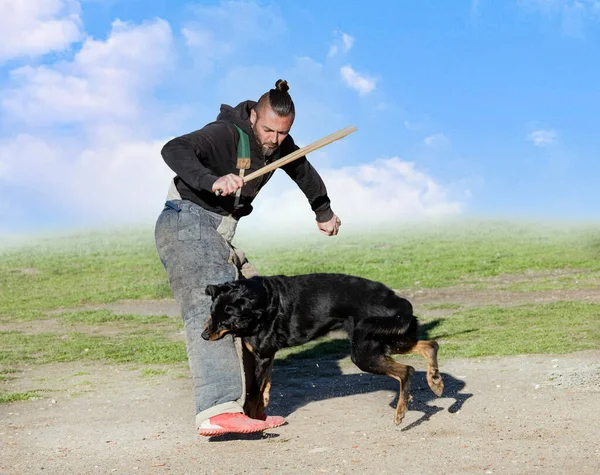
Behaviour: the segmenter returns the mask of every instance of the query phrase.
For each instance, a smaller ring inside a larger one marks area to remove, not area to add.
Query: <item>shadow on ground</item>
[[[311,348],[276,361],[273,373],[268,413],[286,417],[302,407],[312,402],[380,391],[396,391],[396,397],[389,405],[395,410],[399,392],[399,383],[390,377],[359,372],[355,373],[343,372],[340,368],[340,361],[350,355],[350,342],[346,339],[323,340]],[[408,406],[409,411],[418,411],[424,413],[419,419],[400,429],[404,431],[410,430],[426,422],[445,409],[435,405],[436,396],[428,387],[425,371],[416,371],[412,378],[411,389],[412,398]],[[460,392],[465,388],[465,382],[441,371],[444,384],[444,392],[442,397],[455,399],[453,403],[447,410],[452,413],[459,412],[465,401],[474,395]],[[254,440],[278,436],[275,434],[250,434],[246,435],[228,435],[210,438],[215,442],[235,439]],[[429,334],[439,323],[439,319],[421,325],[419,339],[430,339]],[[348,358],[343,364],[351,365],[354,371],[353,363]],[[393,409],[390,413],[390,421],[393,417]]]
[[[350,356],[350,344],[347,339],[324,340],[314,347],[290,356],[284,360],[276,361],[273,376],[269,409],[271,413],[287,416],[308,403],[334,398],[380,391],[396,391],[396,397],[390,405],[395,409],[398,400],[399,386],[397,381],[389,377],[367,373],[356,373],[346,374],[340,369],[339,360]],[[429,389],[424,371],[416,371],[412,378],[411,393],[413,399],[409,404],[409,410],[422,412],[423,416],[401,430],[408,430],[425,422],[444,409],[433,404],[438,397]],[[460,392],[465,388],[465,382],[441,371],[444,384],[443,397],[454,399],[454,403],[446,410],[452,413],[458,412],[466,401],[472,394]],[[430,335],[441,320],[434,320],[420,326],[420,339],[431,339]],[[353,365],[348,359],[343,364]]]

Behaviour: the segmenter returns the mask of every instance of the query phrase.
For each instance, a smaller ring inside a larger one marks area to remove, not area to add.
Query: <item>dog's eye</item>
[[[233,313],[235,310],[235,308],[234,307],[230,305],[226,305],[224,309],[225,312],[229,314],[229,313]]]

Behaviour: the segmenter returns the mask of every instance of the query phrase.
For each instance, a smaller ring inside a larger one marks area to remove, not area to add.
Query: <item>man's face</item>
[[[266,104],[260,110],[252,109],[250,115],[250,122],[257,141],[265,157],[272,155],[277,149],[288,135],[294,120],[293,115],[282,117],[278,115]]]

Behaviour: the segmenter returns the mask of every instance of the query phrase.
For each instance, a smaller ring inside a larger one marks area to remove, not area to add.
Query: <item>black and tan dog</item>
[[[438,344],[434,341],[418,340],[418,325],[411,303],[395,294],[390,288],[380,283],[345,274],[308,274],[296,276],[253,277],[224,284],[207,286],[206,293],[212,297],[211,317],[202,336],[206,340],[216,340],[228,333],[241,337],[254,358],[255,385],[247,397],[246,412],[252,417],[257,417],[268,404],[271,374],[275,354],[279,349],[300,345],[339,329],[345,330],[351,340],[351,359],[361,370],[376,374],[385,374],[400,381],[400,391],[394,421],[397,425],[401,422],[407,409],[413,367],[396,362],[390,355],[396,354],[417,353],[426,358],[428,366],[426,377],[430,388],[439,397],[443,392],[443,383],[438,368],[437,358]]]

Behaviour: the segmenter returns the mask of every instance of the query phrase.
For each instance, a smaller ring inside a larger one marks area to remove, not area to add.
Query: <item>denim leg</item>
[[[186,201],[177,201],[178,210],[166,207],[158,218],[155,229],[156,246],[162,263],[165,267],[174,298],[180,305],[184,326],[188,359],[193,381],[196,405],[197,424],[210,417],[225,412],[242,412],[245,393],[241,361],[233,338],[230,334],[217,341],[204,341],[200,335],[209,316],[211,300],[205,293],[205,287],[209,284],[223,283],[237,278],[237,270],[231,259],[232,250],[230,245],[217,231],[220,217]]]

